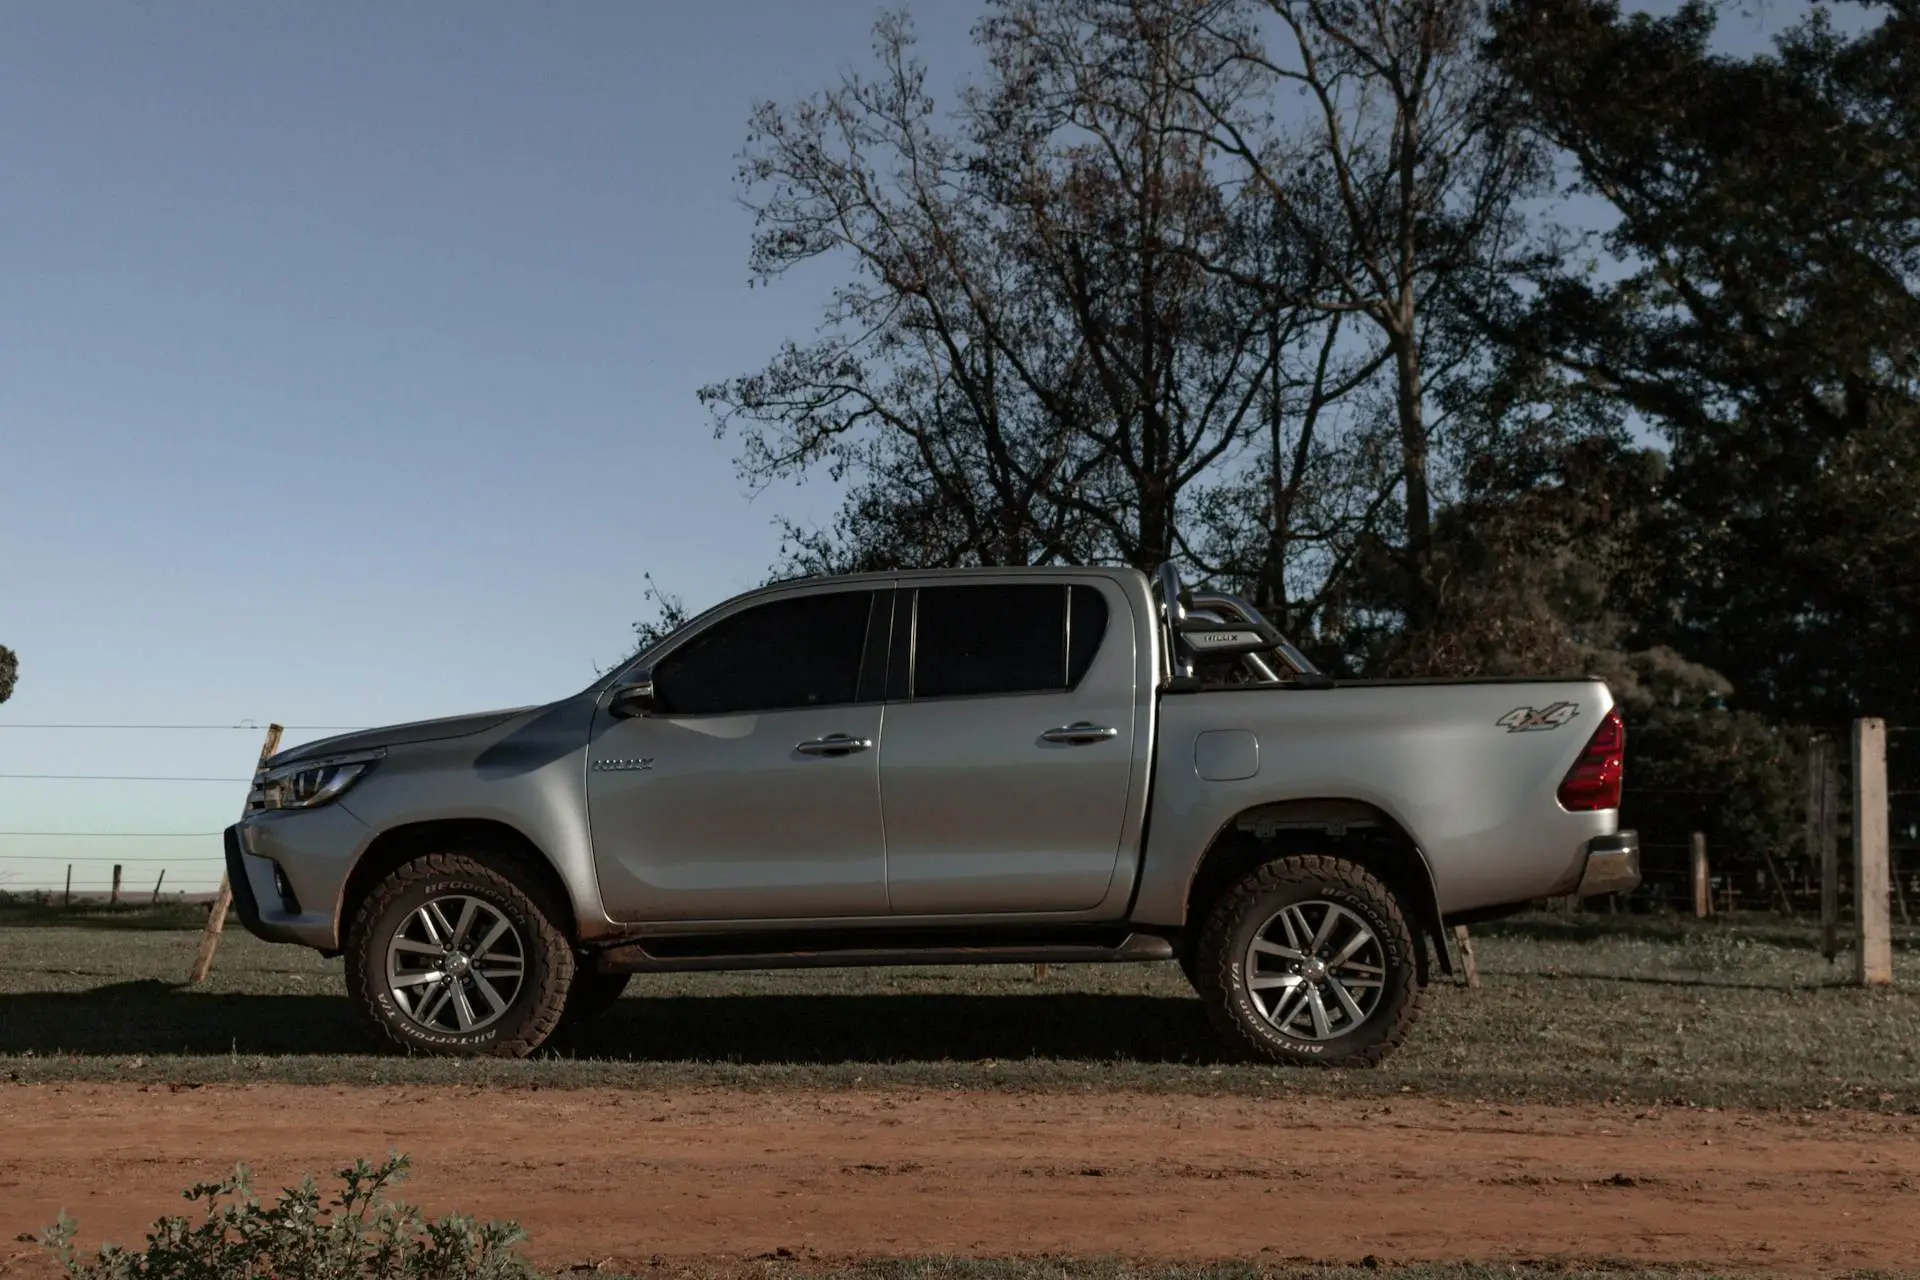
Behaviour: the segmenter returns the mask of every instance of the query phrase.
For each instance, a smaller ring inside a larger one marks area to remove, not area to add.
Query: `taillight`
[[[1625,733],[1623,721],[1617,709],[1610,709],[1596,729],[1559,788],[1558,797],[1561,806],[1570,811],[1588,811],[1616,809],[1620,806],[1623,781]]]

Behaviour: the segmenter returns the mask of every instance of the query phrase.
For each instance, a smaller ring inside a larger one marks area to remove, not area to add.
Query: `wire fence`
[[[116,829],[96,816],[102,807],[91,793],[73,807],[74,821],[16,824],[7,820],[21,807],[10,803],[9,787],[30,787],[42,783],[188,787],[196,794],[192,808],[223,820],[221,787],[232,789],[232,815],[239,815],[250,773],[141,771],[79,772],[33,767],[39,756],[54,754],[40,743],[96,733],[155,735],[142,754],[165,752],[167,735],[263,734],[268,726],[248,720],[235,724],[191,723],[78,723],[0,722],[0,749],[13,764],[0,773],[0,894],[55,900],[65,897],[84,900],[113,896],[117,871],[122,899],[144,901],[165,890],[171,898],[214,889],[225,867],[219,843],[224,825],[144,823],[139,829]],[[348,732],[364,726],[345,725],[283,725],[286,734]],[[125,841],[139,841],[138,852],[103,852]],[[134,812],[150,811],[154,804],[134,803]],[[43,795],[33,807],[44,814],[48,808]]]
[[[1622,823],[1641,832],[1643,882],[1633,894],[1586,904],[1587,911],[1690,909],[1693,903],[1692,842],[1694,831],[1707,832],[1710,896],[1715,909],[1819,913],[1821,860],[1796,819],[1756,840],[1749,831],[1730,841],[1723,837],[1728,812],[1742,800],[1728,790],[1633,788],[1631,762]],[[121,829],[76,820],[73,825],[45,824],[0,827],[0,894],[99,896],[111,894],[115,867],[121,869],[122,895],[136,897],[140,880],[171,881],[177,894],[212,888],[223,870],[221,826]],[[1887,730],[1891,883],[1895,918],[1910,923],[1920,912],[1920,726],[1892,726]],[[233,787],[236,817],[251,776],[236,773],[78,772],[24,768],[0,772],[0,784],[72,783],[206,788],[213,802],[217,787]],[[229,724],[0,723],[0,735],[35,733],[263,733],[265,725]],[[1842,913],[1852,913],[1850,839],[1851,763],[1845,732],[1827,734],[1838,770],[1841,804],[1839,874]],[[288,725],[288,734],[347,732],[360,726]],[[138,852],[102,852],[121,841],[139,841]],[[0,788],[0,823],[7,822],[6,792]],[[1800,794],[1788,809],[1803,815],[1806,797]],[[10,736],[0,738],[0,746],[15,746]]]
[[[1641,833],[1642,884],[1633,894],[1584,903],[1581,910],[1694,910],[1693,841],[1696,832],[1705,837],[1710,907],[1716,911],[1770,911],[1818,918],[1821,908],[1821,855],[1807,823],[1812,801],[1805,780],[1779,809],[1782,815],[1769,826],[1751,820],[1752,796],[1729,789],[1635,788],[1631,756],[1621,824]],[[1908,925],[1920,918],[1920,726],[1894,725],[1887,729],[1887,761],[1890,904],[1894,919]],[[1833,829],[1841,920],[1850,920],[1854,913],[1852,838],[1853,787],[1850,726],[1836,726],[1819,733],[1835,776],[1830,784],[1839,808]],[[1809,760],[1802,756],[1798,778],[1806,779]]]

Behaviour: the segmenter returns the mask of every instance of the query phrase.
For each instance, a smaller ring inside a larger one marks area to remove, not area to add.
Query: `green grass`
[[[1642,1267],[1624,1262],[1614,1266],[1536,1261],[1511,1264],[1363,1264],[1348,1266],[1298,1263],[1263,1266],[1234,1262],[1211,1264],[1145,1264],[1096,1259],[970,1259],[937,1257],[863,1261],[849,1264],[823,1265],[774,1259],[724,1270],[709,1267],[673,1265],[624,1280],[847,1280],[1377,1280],[1384,1275],[1400,1280],[1707,1280],[1722,1275],[1754,1280],[1755,1273]],[[1863,1277],[1879,1273],[1842,1273]]]
[[[1823,961],[1811,926],[1761,915],[1697,922],[1653,916],[1535,916],[1475,930],[1482,989],[1430,988],[1421,1024],[1385,1068],[1347,1072],[1278,1069],[1225,1059],[1198,1003],[1172,964],[1055,967],[1043,982],[1018,966],[642,976],[609,1014],[532,1062],[456,1061],[390,1056],[378,1051],[345,997],[340,963],[229,931],[208,984],[184,988],[198,935],[111,918],[0,927],[0,1081],[107,1080],[194,1083],[272,1079],[305,1083],[485,1083],[522,1086],[949,1087],[1012,1090],[1134,1089],[1196,1093],[1427,1094],[1492,1100],[1661,1102],[1710,1106],[1845,1107],[1920,1113],[1920,938],[1903,929],[1896,953],[1897,989],[1866,992],[1846,985],[1850,960]]]

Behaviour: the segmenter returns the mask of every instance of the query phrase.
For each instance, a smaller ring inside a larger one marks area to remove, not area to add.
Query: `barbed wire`
[[[195,855],[174,857],[149,855],[108,856],[104,855],[69,856],[51,858],[41,855],[0,854],[0,861],[14,861],[68,863],[132,864],[137,863],[174,865],[178,864],[224,862],[224,855]]]
[[[250,723],[233,725],[211,724],[111,724],[89,723],[22,723],[0,722],[0,730],[46,730],[177,731],[238,731],[263,732],[267,725]],[[349,732],[361,730],[369,726],[317,725],[282,725],[285,732]]]
[[[194,839],[219,838],[224,831],[194,832],[99,832],[55,831],[0,831],[0,838],[82,838],[105,839],[136,838],[190,838]]]
[[[23,773],[0,773],[0,780],[114,781],[119,782],[216,783],[246,785],[252,779],[201,776],[117,775],[90,775]]]

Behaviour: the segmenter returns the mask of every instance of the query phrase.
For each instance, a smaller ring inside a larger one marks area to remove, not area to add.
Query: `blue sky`
[[[0,639],[21,654],[22,680],[0,723],[368,724],[551,699],[583,686],[623,652],[646,570],[696,604],[758,583],[778,553],[773,515],[827,514],[833,494],[785,489],[749,501],[694,394],[699,384],[756,367],[782,338],[809,330],[830,273],[748,291],[749,220],[731,182],[752,101],[809,93],[865,59],[876,0],[711,0],[707,3],[160,5],[86,2],[0,5]],[[0,778],[0,831],[213,831],[232,819],[243,791],[219,784],[75,783]],[[256,734],[0,730],[0,772],[246,776],[259,742]],[[59,880],[67,855],[171,859],[170,885],[212,882],[212,841],[53,841],[0,836],[0,887]],[[972,4],[925,5],[919,23],[935,67],[965,68]],[[148,887],[162,862],[139,862],[127,874]],[[76,870],[104,883],[105,862]]]
[[[702,383],[757,367],[781,339],[809,331],[831,271],[748,291],[749,219],[731,181],[752,101],[810,93],[865,58],[877,0],[608,0],[562,4],[157,4],[67,0],[0,5],[0,640],[20,652],[23,678],[0,723],[361,725],[546,700],[581,687],[623,651],[646,571],[699,606],[759,582],[778,553],[773,516],[826,516],[835,496],[821,488],[775,490],[750,501],[693,394]],[[237,810],[259,740],[253,731],[63,731],[0,727],[0,774],[121,774],[229,778],[230,784],[76,782],[0,777],[0,831],[217,831]],[[103,885],[113,858],[128,860],[130,884],[207,888],[218,875],[213,839],[74,840],[0,835],[0,888],[57,882],[71,854],[79,886]],[[939,86],[971,69],[972,0],[912,5]],[[1732,44],[1755,43],[1789,15],[1733,18]]]

